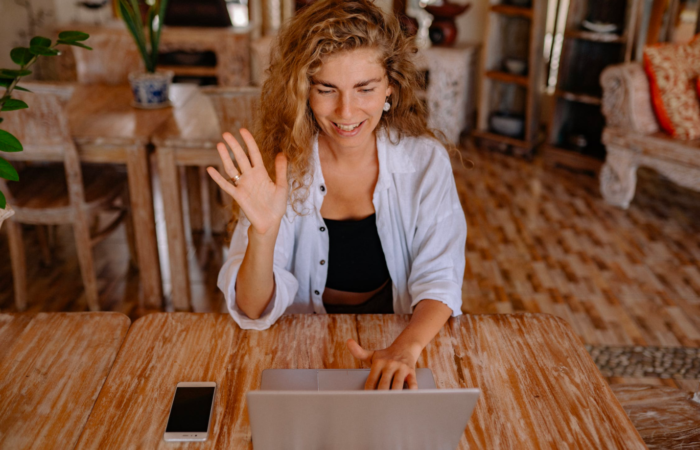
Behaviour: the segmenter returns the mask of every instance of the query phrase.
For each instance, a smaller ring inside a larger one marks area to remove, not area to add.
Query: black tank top
[[[339,221],[324,218],[329,234],[329,244],[328,271],[326,287],[337,290],[348,292],[369,292],[379,288],[388,280],[390,276],[376,226],[376,213],[357,221]]]

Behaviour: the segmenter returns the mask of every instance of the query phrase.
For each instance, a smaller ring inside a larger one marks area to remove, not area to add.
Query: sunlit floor
[[[600,196],[595,178],[543,167],[541,163],[471,149],[463,154],[475,164],[471,170],[455,161],[455,175],[468,222],[467,264],[463,294],[463,311],[470,314],[525,312],[545,312],[566,318],[585,343],[593,346],[592,352],[615,354],[608,347],[700,347],[700,194],[679,187],[650,171],[640,170],[636,197],[627,212],[606,204]],[[87,309],[70,227],[57,227],[51,266],[43,265],[36,234],[29,228],[25,234],[29,285],[29,311],[82,311]],[[124,231],[120,229],[94,249],[103,310],[121,311],[134,319],[149,312],[140,306],[138,271],[131,269]],[[222,294],[216,289],[216,278],[221,262],[221,238],[216,239],[217,245],[201,245],[201,234],[194,234],[190,265],[194,311],[225,311]],[[0,311],[15,311],[7,237],[0,231],[0,278]],[[663,380],[639,374],[612,372],[610,382],[653,382],[695,390],[698,383],[682,375]],[[169,286],[166,268],[165,285]]]

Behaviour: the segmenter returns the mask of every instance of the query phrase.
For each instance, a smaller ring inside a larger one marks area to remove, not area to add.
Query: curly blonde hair
[[[325,58],[336,53],[365,48],[378,49],[379,60],[385,68],[392,91],[390,98],[391,109],[382,115],[376,130],[392,129],[397,139],[407,136],[437,136],[427,126],[427,110],[416,94],[421,89],[422,75],[412,61],[417,50],[413,38],[405,36],[396,17],[386,14],[370,0],[322,0],[314,3],[297,13],[282,29],[271,51],[271,63],[263,86],[259,112],[256,119],[253,133],[259,146],[270,176],[274,177],[274,161],[277,153],[283,152],[288,161],[288,177],[291,183],[291,199],[294,210],[299,213],[298,207],[308,195],[310,166],[313,136],[320,130],[308,103],[312,77],[318,72]]]

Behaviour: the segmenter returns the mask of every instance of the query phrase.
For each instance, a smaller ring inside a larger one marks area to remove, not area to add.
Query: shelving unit
[[[551,165],[559,165],[583,171],[598,172],[605,158],[605,149],[600,140],[605,123],[601,110],[602,94],[599,78],[604,68],[610,65],[630,61],[634,47],[635,28],[640,9],[640,0],[570,0],[567,13],[555,96],[547,143],[543,152],[544,160]],[[616,30],[606,33],[587,30],[583,25],[583,21],[617,24]]]
[[[523,155],[531,155],[534,148],[538,143],[540,102],[544,81],[543,48],[547,0],[530,0],[529,4],[522,6],[523,0],[492,0],[489,11],[483,55],[482,78],[477,129],[471,134],[487,146]],[[493,115],[503,115],[523,119],[522,133],[516,134],[499,134],[493,129],[491,121]],[[526,62],[526,69],[521,73],[515,73],[507,67],[506,62],[509,58]]]

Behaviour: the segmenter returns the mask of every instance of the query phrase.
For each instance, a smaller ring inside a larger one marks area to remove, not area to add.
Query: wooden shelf
[[[516,16],[532,19],[533,13],[532,8],[528,7],[522,7],[510,5],[505,5],[502,4],[498,5],[493,5],[490,7],[490,11],[496,13],[507,15]]]
[[[555,91],[555,95],[566,100],[571,101],[593,105],[600,106],[602,103],[602,99],[603,98],[587,94],[571,92],[558,89]]]
[[[508,83],[516,84],[525,87],[529,87],[529,79],[527,75],[517,75],[505,72],[499,71],[488,71],[484,74],[487,78],[496,80],[501,82]]]
[[[546,145],[542,154],[545,163],[552,166],[558,165],[567,167],[576,170],[591,172],[598,174],[604,162],[602,160],[573,151],[550,145]]]
[[[594,42],[605,43],[626,43],[626,37],[613,33],[602,33],[590,31],[582,30],[570,30],[565,32],[565,37],[572,38]]]
[[[218,74],[216,67],[206,66],[187,66],[167,65],[169,66],[158,65],[159,69],[165,70],[169,70],[174,71],[175,75],[184,76],[207,76],[216,77]]]
[[[525,149],[531,149],[536,145],[532,142],[530,142],[520,139],[516,138],[498,134],[490,131],[474,130],[472,131],[472,135],[478,138],[499,142],[507,144],[513,146]]]

